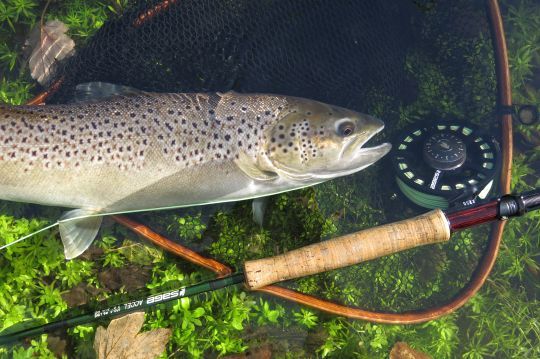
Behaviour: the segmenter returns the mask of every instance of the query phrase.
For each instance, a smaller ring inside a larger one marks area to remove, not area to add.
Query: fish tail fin
[[[82,209],[77,209],[65,213],[58,222],[60,235],[64,246],[64,251],[66,259],[71,259],[75,258],[84,252],[89,247],[96,237],[102,222],[102,216],[98,215],[94,212]]]

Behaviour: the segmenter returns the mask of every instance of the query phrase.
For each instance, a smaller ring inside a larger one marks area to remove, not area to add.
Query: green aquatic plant
[[[96,32],[105,22],[111,13],[118,14],[123,7],[124,2],[119,0],[114,2],[94,0],[65,0],[60,3],[51,5],[46,14],[46,20],[60,19],[68,26],[68,33],[78,44],[82,44],[85,40]]]
[[[424,324],[403,326],[373,324],[336,317],[236,288],[211,293],[147,311],[145,328],[171,327],[174,332],[165,355],[172,357],[207,357],[239,353],[271,342],[275,357],[386,358],[395,341],[402,341],[437,358],[540,357],[538,289],[540,213],[535,212],[507,223],[499,257],[490,279],[478,294],[457,313]],[[308,189],[272,197],[269,201],[263,229],[251,222],[250,202],[241,203],[230,209],[221,207],[165,212],[145,217],[153,227],[162,228],[170,238],[187,243],[237,268],[245,259],[264,257],[296,248],[315,241],[369,227],[392,220],[374,193],[389,182],[380,183],[381,171],[373,168],[359,176],[351,176]],[[210,272],[192,266],[148,245],[118,226],[106,228],[91,259],[64,260],[61,245],[54,232],[40,234],[0,254],[0,328],[4,329],[29,319],[51,320],[68,306],[67,299],[80,285],[101,290],[99,297],[129,296],[125,289],[109,290],[98,273],[128,267],[135,272],[147,270],[149,274],[146,290],[157,292],[179,285],[189,285],[210,277]],[[483,249],[487,228],[457,233],[448,244],[410,251],[342,270],[302,279],[288,284],[301,291],[368,308],[400,311],[439,304],[450,297],[466,283]],[[459,81],[430,57],[414,50],[407,58],[407,71],[418,83],[417,101],[402,105],[397,115],[400,127],[433,114],[433,108],[448,116],[464,117],[481,124],[480,114],[493,106],[493,73],[484,70],[493,66],[489,40],[480,36],[474,43],[452,43],[455,49],[466,52],[467,71]],[[540,103],[540,93],[536,88],[539,60],[535,50],[540,46],[540,6],[534,0],[523,0],[508,5],[505,16],[515,99],[522,103]],[[15,33],[27,32],[40,16],[40,7],[32,0],[0,1],[0,66],[0,101],[19,104],[30,98],[33,89],[26,70],[22,70],[21,48],[14,41]],[[97,1],[69,0],[51,3],[46,19],[58,18],[70,25],[70,33],[80,41],[95,32],[110,13],[119,14],[126,3],[120,0],[104,5]],[[29,212],[26,205],[2,204],[0,208],[0,241],[4,244],[42,227],[58,216]],[[538,149],[518,152],[514,164],[512,186],[519,191],[540,184],[533,162],[538,160]],[[28,345],[0,349],[0,357],[53,357],[47,335],[32,339]],[[68,331],[69,351],[74,357],[90,357],[95,326],[80,326]],[[531,136],[536,127],[516,126],[516,132]],[[456,86],[476,95],[466,99],[458,98]],[[381,102],[374,105],[375,112],[383,113],[388,99],[381,97]],[[390,197],[384,199],[397,208],[397,202]],[[453,50],[446,45],[445,55]],[[294,343],[301,336],[301,345]]]
[[[35,0],[7,0],[4,2],[0,3],[0,26],[9,26],[14,33],[16,31],[15,24],[33,25],[36,21],[38,4]]]

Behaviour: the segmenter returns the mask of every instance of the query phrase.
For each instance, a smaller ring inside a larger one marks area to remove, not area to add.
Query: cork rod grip
[[[417,217],[357,232],[287,252],[281,255],[257,260],[248,261],[243,265],[247,289],[254,290],[275,283],[348,266],[415,247],[430,244],[448,241],[450,237],[450,228],[444,213],[437,209]]]

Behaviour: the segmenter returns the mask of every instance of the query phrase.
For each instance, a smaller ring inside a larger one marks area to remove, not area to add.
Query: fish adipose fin
[[[102,216],[96,216],[95,213],[87,210],[77,209],[65,213],[58,222],[60,235],[64,246],[64,251],[66,259],[71,259],[75,258],[84,252],[89,247],[96,237],[102,222]]]
[[[131,87],[109,83],[103,82],[89,82],[79,84],[76,86],[74,95],[71,101],[73,103],[91,102],[93,101],[104,100],[112,97],[124,95],[123,96],[140,94],[144,92]]]
[[[268,181],[276,179],[279,176],[275,172],[265,171],[258,168],[253,160],[249,156],[242,152],[240,152],[239,157],[235,161],[236,165],[249,177],[255,180],[262,181]]]

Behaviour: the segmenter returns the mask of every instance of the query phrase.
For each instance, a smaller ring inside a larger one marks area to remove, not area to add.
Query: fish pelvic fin
[[[85,251],[89,247],[96,237],[102,222],[102,216],[98,215],[92,211],[81,209],[78,209],[65,212],[58,222],[60,235],[64,246],[64,251],[66,259],[72,259],[77,257]]]
[[[263,227],[264,216],[265,214],[268,203],[268,197],[261,197],[253,199],[252,204],[252,215],[253,221],[261,227]]]

